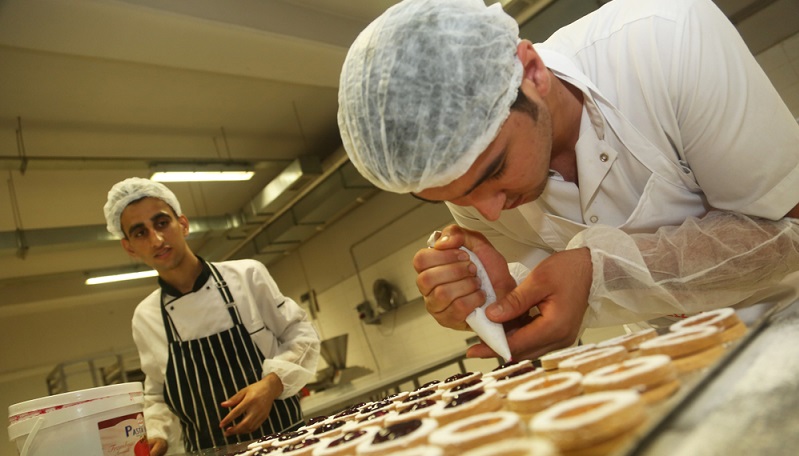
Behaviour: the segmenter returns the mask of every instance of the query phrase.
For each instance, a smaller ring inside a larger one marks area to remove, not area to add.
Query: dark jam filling
[[[270,434],[266,436],[262,437],[255,442],[259,443],[263,443],[274,439],[279,437],[280,434],[276,433],[272,434]]]
[[[518,361],[510,361],[508,362],[503,364],[492,370],[495,372],[503,369],[509,367],[516,365],[520,362]]]
[[[351,441],[367,433],[363,430],[356,430],[348,432],[341,437],[332,441],[327,447],[335,447]]]
[[[308,431],[304,429],[284,433],[282,433],[277,437],[278,441],[284,441],[289,440],[302,435],[306,434]]]
[[[457,395],[444,406],[445,409],[452,408],[459,406],[463,404],[471,401],[484,394],[483,390],[478,389],[476,390],[468,391]]]
[[[460,391],[467,388],[474,386],[480,383],[482,381],[478,379],[463,383],[454,387],[449,391],[453,392]]]
[[[424,384],[415,390],[413,391],[416,392],[417,392],[432,386],[440,383],[440,381],[438,380],[434,380]]]
[[[308,447],[317,444],[320,440],[316,438],[307,438],[300,442],[289,445],[283,447],[283,452],[285,453]]]
[[[413,432],[422,426],[422,421],[417,419],[399,423],[383,428],[376,433],[372,443],[375,444],[398,439]]]
[[[444,383],[450,383],[460,379],[461,379],[474,374],[472,372],[468,372],[466,373],[459,373],[445,379]]]
[[[329,417],[325,416],[318,416],[308,420],[308,425],[313,425],[322,421],[326,420]]]
[[[333,430],[337,429],[345,424],[345,420],[341,420],[337,421],[333,421],[322,425],[317,428],[316,429],[313,434],[316,435],[322,434]]]
[[[271,453],[281,451],[279,450],[283,447],[265,447],[267,448],[262,448],[253,453],[250,454],[253,456],[258,456],[265,455]]]
[[[367,413],[381,409],[386,407],[392,404],[392,401],[384,400],[385,401],[376,402],[366,406],[360,409],[360,413]]]
[[[411,406],[400,412],[399,414],[403,414],[407,413],[432,406],[436,404],[436,401],[432,400],[422,400],[415,403]]]
[[[364,422],[373,420],[379,418],[388,414],[389,412],[385,410],[378,410],[373,413],[359,420],[359,422]]]
[[[535,367],[529,366],[527,366],[511,373],[498,379],[499,380],[505,380],[525,374],[531,372],[535,370]]]
[[[432,389],[428,390],[422,391],[421,392],[414,394],[408,396],[403,402],[412,402],[432,395],[436,392]]]
[[[359,409],[355,407],[351,407],[340,412],[336,415],[335,414],[334,419],[340,418],[357,413]]]

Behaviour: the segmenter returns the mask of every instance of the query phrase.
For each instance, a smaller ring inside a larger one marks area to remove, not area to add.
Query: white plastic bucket
[[[59,456],[70,455],[93,456],[150,456],[143,416],[143,389],[141,383],[124,383],[49,396],[16,404],[9,406],[9,439],[15,443],[19,456]]]

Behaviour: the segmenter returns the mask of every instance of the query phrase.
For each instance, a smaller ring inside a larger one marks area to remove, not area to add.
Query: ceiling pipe
[[[7,170],[20,170],[23,164],[28,171],[33,169],[40,170],[117,170],[126,169],[149,170],[152,166],[163,165],[172,165],[199,166],[206,167],[216,165],[222,166],[233,163],[237,164],[246,163],[250,164],[256,169],[265,167],[269,164],[287,164],[292,161],[287,159],[263,160],[239,160],[217,159],[188,160],[176,158],[174,159],[161,157],[148,159],[144,158],[72,157],[44,156],[17,156],[1,155],[0,160],[0,169]]]
[[[314,179],[303,188],[281,208],[275,212],[253,230],[227,253],[222,255],[219,261],[224,261],[233,257],[238,252],[251,244],[255,238],[273,222],[288,211],[299,201],[306,195],[318,186],[337,171],[341,166],[349,161],[349,160],[341,145],[337,150],[333,152],[326,162],[322,167],[323,171]]]
[[[50,247],[58,245],[92,243],[108,241],[119,242],[116,238],[108,232],[105,225],[91,225],[86,226],[40,229],[24,229],[24,243],[27,248],[42,247]],[[240,217],[229,215],[208,217],[192,217],[190,221],[190,230],[191,236],[209,232],[223,231],[239,228],[245,224]],[[18,249],[20,245],[19,229],[14,231],[0,232],[0,250],[13,249]]]

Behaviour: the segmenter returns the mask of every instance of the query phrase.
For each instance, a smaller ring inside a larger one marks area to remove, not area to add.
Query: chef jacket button
[[[609,158],[608,154],[603,152],[599,156],[600,161],[603,162],[607,162]]]
[[[590,217],[591,224],[592,223],[597,223],[599,219],[596,215],[594,215]]]
[[[174,311],[174,306],[170,306],[170,311]]]

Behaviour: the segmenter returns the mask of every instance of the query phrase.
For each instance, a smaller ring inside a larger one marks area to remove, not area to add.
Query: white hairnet
[[[345,150],[360,173],[381,189],[399,193],[414,192],[445,185],[462,176],[493,140],[507,117],[521,83],[523,68],[516,55],[518,41],[518,24],[496,4],[487,7],[482,0],[405,0],[390,8],[362,31],[351,47],[344,63],[340,79],[338,122]]]
[[[163,184],[147,179],[134,177],[123,180],[114,185],[108,193],[106,204],[104,206],[104,213],[107,224],[107,231],[121,239],[126,237],[121,227],[120,220],[121,215],[125,208],[131,203],[145,197],[151,197],[160,199],[167,203],[174,210],[177,215],[182,215],[180,204],[172,191]]]

